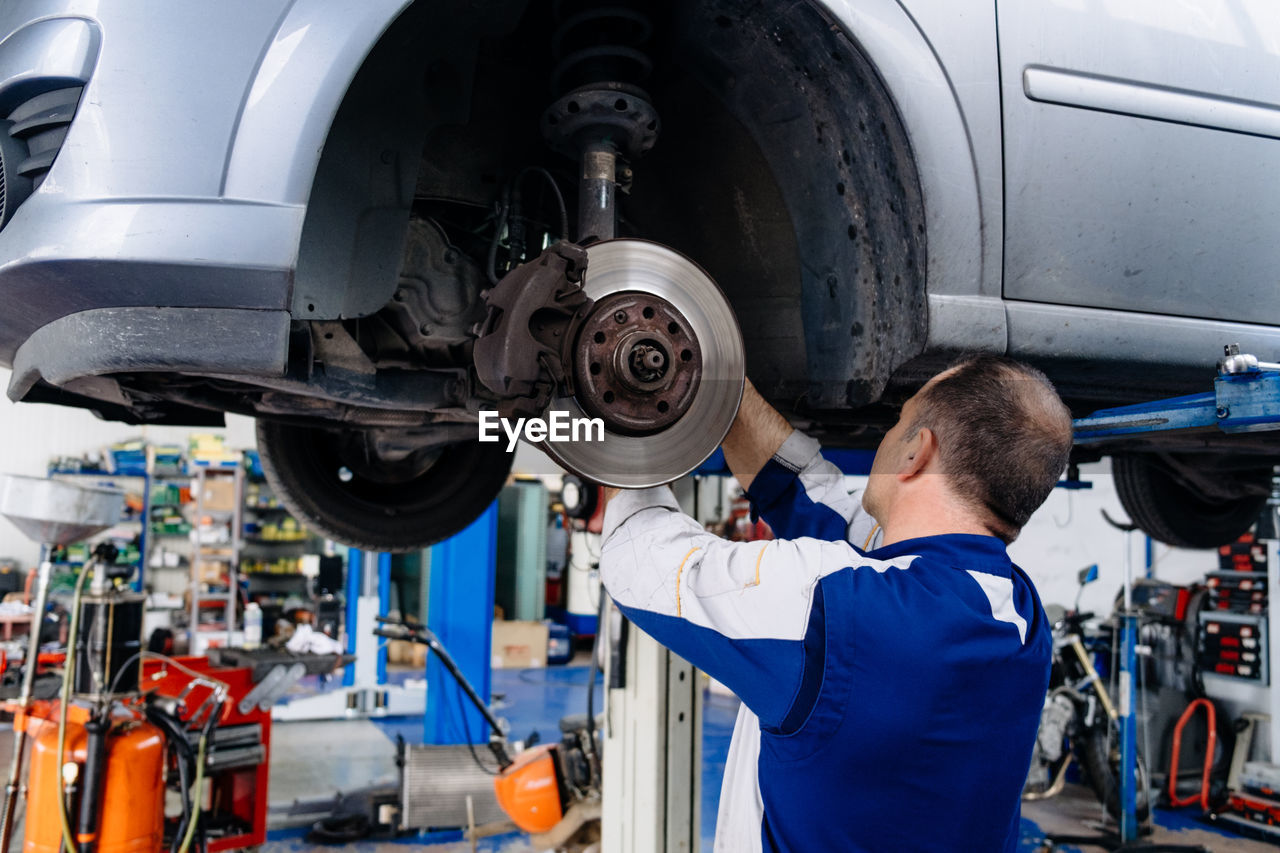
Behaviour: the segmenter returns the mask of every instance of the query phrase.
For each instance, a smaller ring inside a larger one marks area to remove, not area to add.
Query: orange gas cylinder
[[[523,751],[511,766],[502,771],[494,780],[496,798],[501,808],[520,829],[530,833],[544,833],[553,828],[563,818],[563,812],[553,745],[546,745]]]
[[[163,732],[150,723],[129,718],[116,718],[107,742],[107,766],[104,774],[97,853],[157,853],[163,845],[164,798],[163,777],[165,746]],[[62,827],[58,811],[62,785],[57,749],[57,722],[55,715],[47,719],[28,718],[27,731],[33,739],[28,780],[28,794],[23,853],[58,853],[62,839]],[[87,736],[82,721],[73,717],[67,721],[66,739],[67,757],[83,766],[86,756]],[[75,830],[75,811],[71,815],[71,827]]]

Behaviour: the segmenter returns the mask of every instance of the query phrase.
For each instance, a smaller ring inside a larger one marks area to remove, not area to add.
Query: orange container
[[[494,785],[496,798],[500,806],[516,826],[529,833],[544,833],[555,827],[563,815],[554,755],[555,745],[544,745],[524,751],[516,758],[514,763],[495,778]]]
[[[119,717],[114,723],[107,744],[107,765],[104,775],[97,852],[102,853],[157,853],[163,845],[164,795],[163,783],[164,739],[162,731],[148,722]],[[58,853],[63,836],[58,811],[62,785],[57,749],[56,704],[51,718],[27,718],[26,729],[32,739],[28,786],[28,798],[23,851],[27,853]],[[86,759],[87,733],[74,713],[67,723],[66,740],[67,758],[82,765]],[[75,811],[70,816],[73,833],[75,829]]]

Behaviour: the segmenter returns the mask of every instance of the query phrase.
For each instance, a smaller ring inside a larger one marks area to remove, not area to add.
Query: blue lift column
[[[431,548],[427,623],[480,697],[487,703],[490,699],[491,646],[496,567],[497,501],[463,531]],[[464,695],[453,678],[434,655],[428,655],[424,744],[488,743],[489,727],[479,712]]]

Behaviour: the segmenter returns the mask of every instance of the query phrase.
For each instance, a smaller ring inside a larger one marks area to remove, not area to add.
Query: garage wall
[[[212,432],[223,435],[230,447],[239,449],[255,447],[253,420],[245,417],[228,415],[226,429],[136,426],[100,420],[86,410],[39,404],[16,404],[0,394],[0,472],[44,476],[49,460],[55,456],[73,456],[101,449],[115,442],[142,436],[152,441],[185,445],[191,433]],[[0,517],[0,557],[13,557],[30,567],[39,557],[39,547],[31,542],[6,520]],[[0,387],[7,387],[10,371],[0,369]]]
[[[1116,493],[1108,461],[1081,467],[1081,478],[1094,484],[1092,489],[1076,491],[1056,489],[1028,523],[1021,536],[1009,549],[1013,560],[1028,573],[1036,585],[1043,603],[1071,607],[1076,597],[1078,570],[1093,563],[1099,565],[1099,579],[1086,588],[1081,599],[1081,609],[1110,614],[1112,603],[1123,582],[1125,535],[1108,525],[1101,515],[1101,509],[1120,522],[1128,520]],[[1154,543],[1154,577],[1179,584],[1196,580],[1217,567],[1217,552],[1177,549]],[[1146,536],[1138,531],[1131,535],[1130,543],[1135,579],[1144,576]],[[849,490],[864,489],[866,477],[847,477]]]
[[[190,434],[213,432],[224,436],[229,447],[236,449],[253,449],[256,445],[253,419],[237,415],[228,415],[225,429],[135,426],[100,420],[86,410],[39,404],[15,404],[0,393],[0,472],[44,476],[50,459],[55,456],[74,456],[98,450],[118,441],[141,437],[159,443],[186,445]],[[24,565],[34,565],[40,550],[6,520],[0,517],[0,557],[18,558]],[[562,470],[536,448],[520,444],[513,469],[519,474],[559,474]],[[7,387],[10,371],[0,368],[0,388]]]
[[[1100,513],[1104,508],[1113,519],[1129,521],[1117,497],[1108,462],[1082,466],[1081,478],[1094,484],[1092,489],[1076,491],[1056,489],[1009,550],[1015,561],[1033,578],[1045,604],[1056,603],[1070,608],[1077,592],[1076,572],[1091,563],[1099,564],[1099,580],[1085,588],[1080,607],[1102,614],[1109,613],[1115,596],[1122,586],[1126,535],[1107,524]],[[1201,579],[1206,572],[1217,569],[1216,550],[1192,550],[1172,548],[1157,542],[1153,546],[1153,577],[1179,585]],[[1139,531],[1127,536],[1135,579],[1144,576],[1146,536]]]

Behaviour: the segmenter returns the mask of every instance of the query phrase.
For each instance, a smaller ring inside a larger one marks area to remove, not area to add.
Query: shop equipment
[[[436,635],[426,626],[396,620],[378,619],[377,636],[427,645],[490,727],[488,746],[500,769],[492,784],[498,804],[517,827],[536,835],[550,833],[567,815],[584,816],[573,828],[599,816],[600,766],[586,718],[567,718],[561,721],[562,737],[560,743],[532,746],[512,758],[504,726],[475,690]],[[416,752],[410,747],[401,749],[402,778],[399,829],[404,830],[424,827],[423,815],[439,808],[422,796],[431,776],[429,747]]]
[[[1264,362],[1253,355],[1241,352],[1238,344],[1224,346],[1224,355],[1218,362],[1213,391],[1100,411],[1074,421],[1075,444],[1087,445],[1131,435],[1173,430],[1186,434],[1223,432],[1229,434],[1261,432],[1280,429],[1280,363]],[[1121,783],[1122,815],[1118,842],[1131,845],[1137,838],[1135,811],[1136,750],[1134,744],[1136,721],[1133,704],[1136,634],[1136,616],[1131,612],[1132,590],[1129,550],[1126,546],[1125,615],[1121,677],[1122,745]],[[1280,763],[1280,691],[1271,690],[1272,763]],[[1268,580],[1276,583],[1274,557]],[[1275,505],[1268,508],[1274,522]]]
[[[46,555],[53,546],[64,546],[87,538],[112,526],[120,517],[124,499],[123,493],[113,489],[77,485],[51,480],[5,474],[0,480],[0,512],[24,534],[45,547]],[[0,849],[7,852],[13,828],[27,738],[18,720],[29,711],[39,655],[40,630],[46,605],[52,566],[48,559],[42,561],[38,571],[28,650],[25,659],[20,693],[15,708],[14,745],[0,825]]]
[[[196,844],[206,851],[240,849],[264,842],[270,716],[255,705],[246,713],[232,706],[253,688],[250,669],[217,669],[204,658],[173,659],[143,651],[141,642],[143,597],[126,586],[133,567],[117,565],[114,545],[97,544],[75,583],[61,694],[57,701],[30,702],[34,665],[25,666],[23,693],[12,707],[18,739],[6,800],[3,853],[11,839],[26,741],[31,740],[23,850],[27,853],[185,853]],[[0,510],[35,539],[53,543],[75,542],[111,525],[119,514],[119,494],[58,482],[10,478],[3,482]],[[177,788],[183,812],[175,821],[165,819],[166,787]],[[38,661],[38,630],[33,626],[28,665]],[[47,570],[37,594],[37,619],[48,591]]]
[[[234,457],[209,461],[193,460],[196,527],[191,566],[188,624],[188,651],[197,656],[220,642],[226,647],[234,644],[239,586],[239,569],[243,523],[245,471],[237,453]],[[201,617],[207,610],[222,616],[223,631],[201,626]],[[214,530],[225,531],[226,541],[214,541]],[[203,524],[206,518],[210,519],[211,525]],[[225,632],[223,639],[216,635]],[[208,588],[222,591],[204,591]]]
[[[1172,754],[1168,777],[1168,795],[1171,806],[1179,807],[1198,802],[1203,812],[1209,813],[1210,779],[1217,742],[1216,729],[1216,710],[1212,701],[1202,697],[1191,701],[1177,722],[1173,735]],[[1205,709],[1207,737],[1200,789],[1195,795],[1180,797],[1177,793],[1178,770],[1182,736],[1185,725],[1200,708]]]

